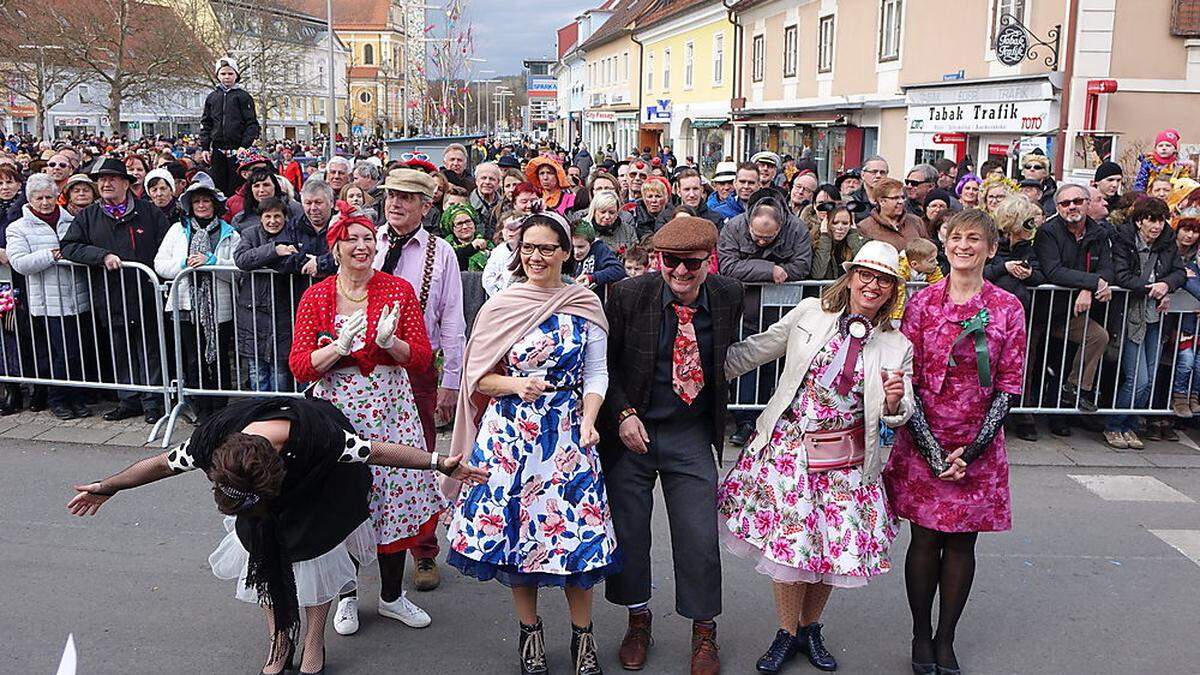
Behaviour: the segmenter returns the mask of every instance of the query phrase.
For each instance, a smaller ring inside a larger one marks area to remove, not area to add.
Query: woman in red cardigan
[[[370,440],[397,443],[427,449],[412,393],[408,370],[419,372],[429,367],[432,353],[418,299],[408,281],[372,269],[376,248],[374,224],[365,216],[343,212],[327,230],[328,244],[339,265],[337,274],[307,289],[298,307],[289,364],[298,382],[314,382],[313,395],[330,401],[347,416],[360,436]],[[406,552],[422,534],[434,529],[445,502],[432,473],[374,466],[370,508],[378,546],[382,587],[378,607],[379,614],[418,628],[430,625],[429,615],[408,600],[401,590]],[[358,629],[357,596],[351,591],[340,600],[334,623],[336,632],[347,636]]]

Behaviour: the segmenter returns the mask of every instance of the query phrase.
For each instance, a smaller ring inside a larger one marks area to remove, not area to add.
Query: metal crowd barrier
[[[1097,408],[1096,414],[1171,415],[1171,394],[1173,390],[1200,395],[1200,360],[1197,356],[1195,319],[1200,315],[1200,301],[1183,289],[1171,294],[1169,310],[1159,318],[1158,357],[1149,367],[1132,369],[1126,388],[1132,392],[1149,387],[1148,399],[1144,405],[1136,405],[1136,397],[1117,397],[1131,351],[1123,348],[1130,331],[1129,313],[1139,311],[1141,297],[1115,287],[1109,302],[1093,301],[1085,322],[1072,311],[1078,291],[1045,284],[1030,290],[1030,303],[1026,318],[1026,354],[1023,392],[1015,413],[1052,414],[1078,414],[1081,402],[1089,402]],[[817,296],[832,281],[807,281],[772,285],[747,285],[746,317],[739,334],[742,338],[769,327],[804,298]],[[764,409],[781,376],[783,359],[779,359],[731,382],[730,409],[756,411]],[[1064,395],[1062,384],[1076,371],[1085,369],[1083,345],[1091,339],[1107,341],[1095,370],[1093,387],[1075,387]],[[912,283],[908,288],[908,302],[925,284]],[[1106,337],[1096,339],[1098,331]]]
[[[148,442],[162,435],[164,446],[180,417],[203,406],[220,406],[223,398],[253,396],[265,393],[301,396],[303,390],[291,377],[287,362],[296,308],[311,277],[216,265],[184,269],[165,283],[147,266],[126,262],[120,275],[63,261],[51,267],[25,275],[16,285],[17,308],[6,310],[0,291],[0,382],[115,391],[142,395],[144,406],[161,397],[163,414],[151,431]],[[1015,413],[1074,414],[1084,400],[1094,405],[1100,414],[1171,414],[1171,390],[1200,395],[1200,365],[1195,342],[1200,304],[1189,292],[1177,291],[1158,325],[1158,354],[1151,367],[1129,368],[1134,350],[1121,348],[1132,334],[1129,318],[1140,309],[1140,298],[1116,288],[1109,303],[1094,302],[1085,322],[1070,311],[1078,292],[1050,285],[1030,289],[1023,396]],[[774,285],[748,285],[746,312],[741,337],[766,329],[804,298],[818,295],[830,282],[812,281]],[[732,382],[730,409],[761,411],[773,393],[781,374],[782,358]],[[1063,391],[1063,383],[1085,363],[1083,344],[1101,354],[1093,385]],[[469,327],[483,299],[478,273],[463,273]],[[1141,396],[1117,396],[1124,370],[1130,370],[1126,389],[1149,391]],[[924,285],[910,283],[908,301]]]
[[[167,346],[163,309],[164,286],[152,269],[138,263],[122,262],[120,275],[67,261],[58,261],[37,271],[22,265],[28,273],[14,281],[8,266],[1,268],[6,277],[0,280],[0,285],[6,285],[13,301],[0,314],[0,382],[28,384],[37,386],[116,391],[128,399],[138,394],[143,409],[163,411],[146,440],[151,443],[165,428],[171,396],[170,383],[166,377],[169,351]],[[41,251],[28,255],[32,260]]]

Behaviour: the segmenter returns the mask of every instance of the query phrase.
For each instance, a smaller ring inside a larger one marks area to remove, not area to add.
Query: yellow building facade
[[[639,112],[640,146],[655,149],[659,146],[670,147],[679,160],[692,156],[704,172],[711,175],[717,163],[732,153],[732,129],[729,120],[735,58],[733,24],[729,21],[727,9],[719,0],[703,2],[676,2],[639,20],[633,36],[642,49],[641,103]]]

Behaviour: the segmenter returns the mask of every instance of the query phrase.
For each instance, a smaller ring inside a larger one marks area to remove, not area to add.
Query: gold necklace
[[[364,291],[362,295],[358,297],[353,296],[343,288],[342,280],[340,276],[338,276],[335,283],[339,295],[348,301],[355,304],[360,304],[366,301],[368,297],[368,291]]]

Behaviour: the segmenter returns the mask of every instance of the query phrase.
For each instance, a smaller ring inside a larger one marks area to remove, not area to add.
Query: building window
[[[997,33],[1003,24],[1001,18],[1005,15],[1009,15],[1024,23],[1025,17],[1026,0],[992,0],[993,4],[993,8],[991,20],[991,33],[989,45],[994,45]]]
[[[899,58],[901,30],[902,0],[882,0],[880,8],[879,39],[879,53],[878,60],[881,62],[897,60]]]
[[[684,45],[684,87],[692,90],[694,82],[694,45],[691,41]]]
[[[649,91],[654,89],[654,83],[655,57],[653,52],[647,55],[646,82],[646,89]]]
[[[90,103],[91,95],[90,86],[85,84],[78,85],[77,91],[80,104],[86,104]]]
[[[752,44],[752,82],[761,82],[764,77],[764,62],[765,36],[761,34],[754,36]]]
[[[365,44],[363,47],[363,59],[365,65],[372,65],[374,60],[374,52],[373,45],[369,44]]]
[[[665,49],[663,53],[663,78],[662,87],[664,91],[669,90],[671,86],[670,80],[671,76],[671,53],[669,49]]]
[[[630,74],[629,68],[630,58],[629,52],[624,52],[622,55],[622,67],[621,69],[622,73],[621,77],[623,81],[628,81]]]
[[[783,77],[795,77],[797,73],[798,49],[798,25],[794,25],[784,28]]]
[[[712,70],[712,81],[714,86],[719,86],[723,83],[724,39],[724,32],[714,34],[713,43]]]
[[[823,73],[833,72],[833,62],[835,27],[835,15],[820,17],[819,24],[818,47],[818,72]]]
[[[372,94],[368,91],[361,91],[358,97],[359,101],[364,104],[369,104],[372,99]]]

